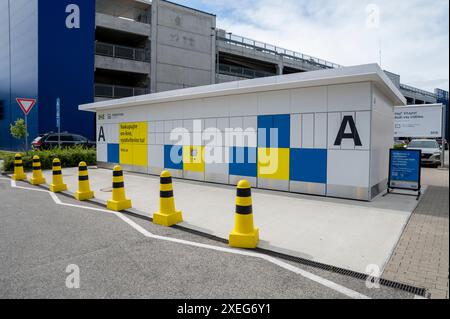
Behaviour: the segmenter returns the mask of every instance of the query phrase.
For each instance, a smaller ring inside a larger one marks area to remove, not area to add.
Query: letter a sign
[[[36,99],[18,98],[15,99],[26,116],[30,113],[31,109],[33,108],[36,103]]]

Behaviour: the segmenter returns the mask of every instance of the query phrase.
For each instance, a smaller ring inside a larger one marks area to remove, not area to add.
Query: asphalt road
[[[257,257],[236,254],[222,249],[229,249],[226,245],[195,235],[171,228],[162,228],[142,219],[103,211],[97,206],[83,203],[84,207],[59,205],[63,203],[77,205],[81,204],[61,194],[52,198],[48,192],[21,182],[16,186],[30,188],[34,190],[12,188],[10,181],[0,177],[0,298],[207,298],[236,299],[259,298],[345,298],[366,296],[370,298],[415,298],[412,294],[391,288],[367,289],[364,281],[291,262],[270,261]],[[68,265],[75,265],[79,270],[79,288],[67,288],[66,283],[67,277],[74,278],[73,266],[66,272]],[[150,233],[161,237],[144,236]]]

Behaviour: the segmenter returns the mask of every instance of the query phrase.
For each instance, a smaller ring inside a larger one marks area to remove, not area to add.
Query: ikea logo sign
[[[65,12],[68,14],[65,21],[66,27],[68,29],[79,29],[80,27],[80,9],[78,5],[74,4],[70,4],[66,6]]]

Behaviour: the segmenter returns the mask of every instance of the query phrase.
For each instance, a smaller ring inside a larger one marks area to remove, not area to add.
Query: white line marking
[[[265,260],[278,266],[322,285],[338,292],[351,298],[358,299],[370,299],[370,297],[340,285],[336,283],[316,275],[270,256],[243,250],[221,247],[184,240],[156,235],[153,234],[144,228],[121,213],[103,209],[73,204],[64,203],[58,198],[56,194],[46,190],[17,186],[15,181],[11,180],[11,187],[14,188],[48,193],[55,203],[59,205],[102,212],[115,215],[146,237],[149,238],[186,245],[199,248],[207,249],[244,256],[257,258]]]

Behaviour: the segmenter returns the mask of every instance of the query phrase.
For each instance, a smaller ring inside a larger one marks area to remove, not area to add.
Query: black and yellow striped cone
[[[59,159],[55,158],[53,161],[52,166],[52,183],[50,186],[50,191],[56,193],[64,191],[68,190],[67,189],[67,185],[63,183],[63,179],[62,172],[61,163]]]
[[[27,178],[26,174],[24,172],[22,156],[21,154],[17,154],[15,155],[14,166],[14,173],[11,178],[16,181],[20,181],[28,179]]]
[[[256,248],[259,241],[259,229],[254,227],[252,203],[251,190],[251,186],[249,182],[245,180],[239,182],[237,188],[236,207],[235,222],[235,226],[229,237],[229,244],[231,247],[242,248],[250,248],[248,249]]]
[[[90,188],[88,172],[87,164],[84,162],[80,162],[79,166],[78,189],[74,196],[79,201],[83,201],[91,199],[94,197],[94,193]]]
[[[160,178],[160,210],[153,215],[153,222],[158,225],[169,227],[179,223],[183,221],[182,215],[182,211],[176,211],[175,206],[173,187],[171,174],[167,171],[162,171]]]
[[[42,173],[41,164],[39,156],[34,156],[33,159],[33,169],[32,178],[30,179],[30,183],[33,185],[40,185],[46,183],[46,181]]]
[[[131,208],[132,204],[131,200],[126,199],[124,180],[123,173],[121,166],[115,166],[113,170],[113,182],[112,184],[113,188],[112,195],[112,199],[107,201],[107,208],[114,211],[122,211]]]

